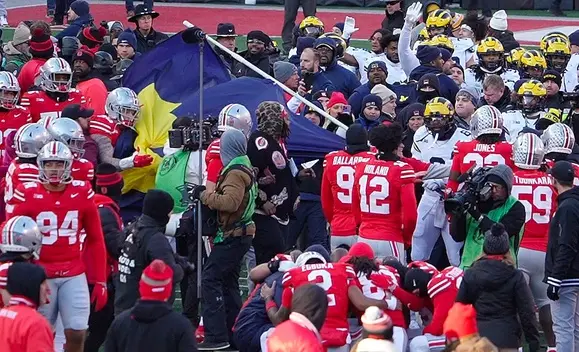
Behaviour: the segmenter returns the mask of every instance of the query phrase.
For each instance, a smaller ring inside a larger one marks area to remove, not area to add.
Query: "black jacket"
[[[393,14],[389,14],[386,10],[385,12],[385,16],[381,24],[381,27],[390,31],[390,32],[394,32],[394,29],[402,29],[402,28],[404,24],[404,15],[403,11],[395,11]]]
[[[579,286],[579,258],[578,254],[579,242],[579,187],[573,187],[572,189],[560,194],[557,198],[557,210],[550,223],[548,246],[545,261],[545,282],[554,286]]]
[[[138,29],[133,30],[137,40],[137,45],[136,52],[143,53],[143,54],[153,49],[157,45],[170,37],[166,34],[162,33],[152,29],[146,37],[142,35]]]
[[[568,109],[571,107],[569,103],[563,100],[563,96],[562,92],[558,92],[557,94],[550,96],[546,96],[545,105],[546,108],[554,108],[562,110],[564,109]]]
[[[509,52],[513,49],[514,49],[521,46],[520,45],[518,41],[514,38],[514,36],[513,32],[507,30],[503,32],[497,32],[492,36],[494,37],[500,41],[504,48],[505,52]]]
[[[505,86],[504,92],[501,98],[495,104],[491,104],[495,107],[500,111],[505,112],[510,109],[511,101],[511,92],[509,88]],[[487,103],[483,96],[480,100],[478,107],[479,107],[486,105],[491,105]]]
[[[183,277],[183,270],[181,266],[177,264],[176,257],[164,234],[165,230],[165,224],[161,224],[152,218],[146,215],[142,215],[128,230],[128,234],[121,249],[121,254],[119,257],[119,276],[116,280],[115,284],[116,290],[114,306],[116,315],[123,311],[131,308],[139,298],[139,284],[142,273],[147,266],[155,259],[159,259],[163,261],[173,269],[173,284],[175,285],[179,283]]]
[[[180,313],[174,312],[168,303],[156,301],[143,301],[139,300],[132,309],[125,311],[115,318],[108,331],[104,346],[104,350],[108,352],[131,352],[135,351],[176,352],[196,352],[197,348],[194,336],[194,329],[190,321]]]
[[[455,82],[451,78],[446,75],[439,69],[433,66],[426,64],[421,64],[421,65],[413,69],[409,76],[409,80],[418,82],[423,75],[428,74],[433,74],[437,76],[439,80],[440,84],[440,92],[441,96],[451,101],[456,101],[456,94],[458,93],[459,89]]]
[[[472,267],[466,270],[455,301],[473,305],[477,313],[477,323],[480,335],[487,338],[498,348],[518,348],[521,344],[521,329],[524,333],[526,342],[528,343],[531,351],[538,351],[539,345],[539,332],[537,326],[537,321],[534,310],[534,301],[528,285],[521,271],[510,265],[498,260],[484,258],[475,262]]]
[[[238,54],[243,57],[248,61],[266,73],[273,76],[273,68],[270,62],[269,57],[265,51],[257,55],[253,55],[247,50]],[[232,68],[232,74],[239,78],[245,76],[249,77],[262,78],[259,74],[248,68],[243,64],[239,62],[235,62]]]

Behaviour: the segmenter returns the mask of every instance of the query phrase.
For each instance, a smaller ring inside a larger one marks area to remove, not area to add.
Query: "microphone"
[[[200,28],[196,27],[190,27],[192,28],[188,28],[182,32],[182,38],[185,43],[189,44],[193,44],[202,42],[205,38],[206,35]]]

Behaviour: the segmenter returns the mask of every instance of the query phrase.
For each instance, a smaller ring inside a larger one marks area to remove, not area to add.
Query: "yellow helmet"
[[[525,96],[542,97],[546,96],[546,90],[540,81],[531,79],[521,85],[517,91],[517,95],[521,96]]]
[[[423,28],[419,33],[417,40],[417,41],[422,42],[428,41],[430,37],[426,28]]]
[[[570,43],[568,36],[561,32],[551,32],[542,37],[542,38],[540,42],[540,49],[543,53],[547,49],[548,43],[551,40],[555,38],[559,38],[566,42]]]
[[[546,96],[546,90],[540,81],[534,79],[530,79],[521,85],[517,91],[518,100],[518,104],[522,111],[526,114],[530,114],[538,112],[542,110],[544,101]]]
[[[329,33],[322,34],[318,39],[325,38],[330,38],[334,40],[337,44],[336,57],[338,59],[343,57],[346,50],[348,46],[345,40],[339,35],[333,32],[329,32]]]
[[[432,30],[440,29],[445,30],[451,26],[452,16],[449,10],[438,9],[430,14],[426,21],[426,27],[429,33],[432,34]],[[439,33],[433,33],[436,34],[441,34]]]
[[[451,128],[454,120],[453,116],[455,111],[453,105],[448,99],[441,97],[437,97],[428,101],[426,105],[424,115],[425,125],[427,129],[434,133],[443,133]]]
[[[550,69],[554,69],[559,72],[563,72],[566,68],[568,62],[571,56],[570,44],[563,39],[559,37],[555,37],[555,38],[548,40],[546,49],[545,49],[544,53],[547,65]]]
[[[544,71],[547,67],[546,61],[543,55],[537,50],[527,50],[521,57],[520,61],[520,65],[523,76],[522,78],[526,78],[541,79]]]
[[[520,62],[520,60],[522,56],[526,50],[522,47],[518,47],[513,49],[507,54],[505,56],[508,68],[518,70]]]
[[[324,25],[322,21],[318,18],[314,16],[308,16],[301,21],[299,27],[301,34],[304,36],[318,37],[320,35],[324,33]]]
[[[479,59],[479,66],[483,72],[490,73],[494,73],[498,72],[503,69],[504,63],[504,48],[500,41],[493,37],[487,37],[481,41],[477,48],[477,55]]]
[[[443,34],[440,34],[433,37],[427,43],[427,45],[434,46],[438,46],[436,47],[447,49],[452,54],[454,51],[454,45],[453,43],[447,35]]]

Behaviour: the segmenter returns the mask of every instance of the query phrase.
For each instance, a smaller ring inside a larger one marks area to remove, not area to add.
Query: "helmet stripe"
[[[52,145],[51,146],[52,152],[51,150],[52,156],[56,156],[57,154],[57,143],[55,142],[51,142]]]
[[[528,139],[528,146],[527,161],[526,165],[532,165],[533,155],[534,148],[533,141],[534,143],[532,136],[528,135],[526,138]]]
[[[13,243],[12,239],[13,239],[14,228],[16,221],[18,218],[19,217],[14,217],[10,219],[6,225],[7,227],[8,225],[8,234],[7,239],[8,245],[12,245]]]

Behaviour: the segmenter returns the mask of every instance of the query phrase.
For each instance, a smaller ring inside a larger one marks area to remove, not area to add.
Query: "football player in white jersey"
[[[454,107],[446,98],[438,97],[429,101],[426,105],[424,116],[425,125],[419,128],[415,133],[412,151],[413,157],[424,162],[446,164],[451,164],[452,152],[457,142],[473,140],[470,131],[457,126],[453,118],[454,112]],[[442,236],[446,246],[448,258],[451,264],[456,266],[460,264],[460,257],[459,253],[462,243],[454,242],[449,233],[449,224],[444,209],[442,193],[446,185],[447,179],[424,180],[424,193],[418,206],[418,216],[413,238],[412,260],[429,260],[433,248],[427,245],[432,240],[431,236],[437,239]]]
[[[545,114],[544,107],[546,94],[546,90],[540,81],[531,79],[520,86],[516,93],[517,97],[516,108],[503,113],[504,126],[506,127],[509,134],[509,141],[513,144],[520,132],[526,127],[534,129],[538,129],[537,122]]]

